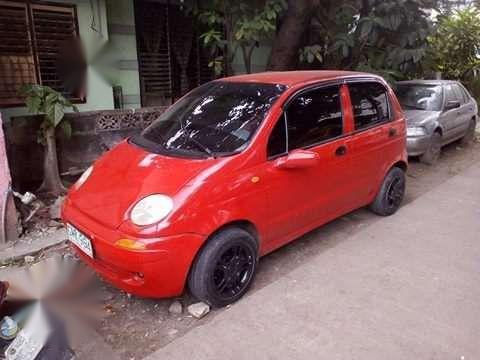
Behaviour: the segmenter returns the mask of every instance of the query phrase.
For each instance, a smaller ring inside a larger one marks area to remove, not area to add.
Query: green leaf
[[[369,20],[364,22],[363,21],[360,33],[360,37],[363,38],[369,37],[368,36],[372,30],[373,26],[373,22],[372,22]]]
[[[63,106],[59,103],[54,103],[47,107],[45,113],[46,113],[46,117],[48,121],[51,126],[56,127],[64,117],[64,110]]]
[[[72,134],[72,128],[71,124],[68,120],[64,120],[62,121],[61,121],[59,126],[60,126],[64,133],[67,138],[71,138]]]
[[[58,94],[54,93],[50,93],[46,96],[45,101],[47,106],[52,105],[57,101],[58,101]]]
[[[30,113],[39,113],[40,111],[40,107],[42,102],[40,98],[39,97],[35,97],[31,96],[26,98],[26,105]]]
[[[312,52],[308,52],[307,57],[307,62],[309,63],[313,63],[315,59],[315,57],[313,53]]]
[[[53,117],[54,122],[53,122],[55,127],[61,122],[64,116],[64,109],[62,105],[63,104],[56,103],[54,106],[54,119]]]

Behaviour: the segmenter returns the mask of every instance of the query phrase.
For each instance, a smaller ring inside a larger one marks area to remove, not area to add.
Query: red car
[[[253,279],[259,258],[313,229],[355,209],[368,205],[377,215],[391,215],[398,209],[404,196],[407,163],[405,119],[396,97],[384,80],[374,75],[339,71],[265,73],[232,77],[208,83],[192,91],[173,105],[157,120],[138,136],[128,139],[106,154],[87,170],[70,190],[63,207],[63,216],[69,236],[81,258],[111,283],[130,293],[146,297],[170,297],[182,294],[186,283],[195,297],[215,307],[233,303],[246,292]]]

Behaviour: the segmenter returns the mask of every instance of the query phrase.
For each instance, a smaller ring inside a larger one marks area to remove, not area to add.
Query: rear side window
[[[459,89],[460,88],[465,99],[465,102],[469,102],[471,97],[470,96],[469,92],[467,91],[463,85],[459,85]]]
[[[446,104],[451,101],[462,101],[458,98],[457,97],[457,93],[456,95],[454,91],[452,85],[445,85],[445,104]]]
[[[310,146],[341,136],[343,132],[343,119],[339,92],[340,86],[331,86],[302,93],[295,98],[290,104],[287,110],[288,138],[288,149],[291,150]]]
[[[350,94],[354,113],[355,129],[358,130],[364,129],[386,121],[390,120],[389,102],[387,92],[384,86],[378,83],[371,82],[369,83],[354,83],[349,85]]]
[[[452,85],[453,91],[458,101],[462,104],[466,103],[467,101],[465,97],[464,93],[460,87],[459,85],[455,84]]]

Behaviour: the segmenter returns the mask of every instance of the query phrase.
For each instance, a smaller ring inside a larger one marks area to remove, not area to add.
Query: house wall
[[[140,108],[140,91],[136,42],[134,9],[133,0],[106,0],[106,4],[108,17],[108,26],[110,38],[109,42],[104,50],[104,54],[111,59],[108,64],[112,65],[106,67],[105,75],[113,85],[122,87],[124,108]]]
[[[80,111],[108,110],[114,108],[113,93],[112,86],[118,86],[122,87],[124,108],[140,108],[140,89],[137,57],[133,0],[52,0],[53,2],[75,4],[77,8],[77,14],[80,37],[83,43],[88,65],[87,74],[87,92],[86,103],[77,105]],[[266,42],[255,49],[252,59],[252,72],[265,71],[271,46]],[[26,107],[0,108],[5,124],[13,117],[28,115]],[[240,51],[238,51],[233,63],[233,68],[236,74],[244,73],[245,71]]]
[[[78,105],[79,111],[105,110],[114,108],[113,93],[112,88],[115,84],[122,86],[125,97],[124,102],[126,108],[140,107],[139,95],[138,66],[136,56],[136,45],[134,27],[133,0],[51,0],[58,3],[76,4],[80,37],[83,44],[88,66],[87,73],[87,93],[86,102]],[[4,122],[8,123],[12,117],[28,115],[26,107],[0,108]],[[113,59],[114,63],[107,63],[106,59]],[[110,35],[109,28],[113,31]]]

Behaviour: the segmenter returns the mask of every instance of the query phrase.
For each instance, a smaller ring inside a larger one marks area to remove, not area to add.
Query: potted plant
[[[44,172],[43,181],[40,187],[37,191],[57,196],[67,192],[60,178],[56,146],[56,139],[55,134],[57,128],[61,128],[65,133],[67,137],[70,137],[72,132],[71,125],[64,117],[65,112],[68,108],[78,113],[78,108],[74,105],[60,93],[47,86],[29,84],[22,86],[21,93],[25,98],[26,105],[30,113],[43,115],[43,120],[40,126],[37,141],[43,145],[44,149],[44,162],[43,166]]]

